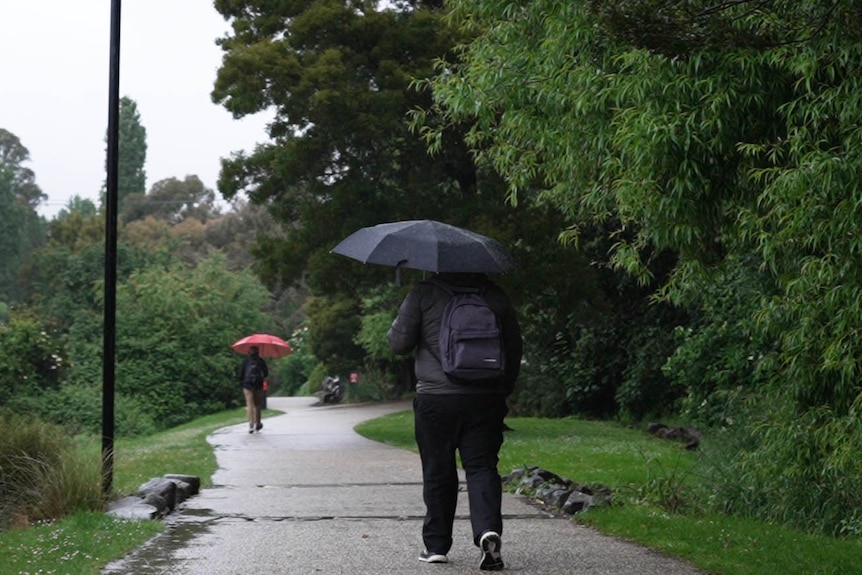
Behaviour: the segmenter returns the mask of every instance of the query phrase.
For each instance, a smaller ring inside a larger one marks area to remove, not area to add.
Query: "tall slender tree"
[[[119,108],[119,128],[118,179],[118,205],[122,208],[125,198],[132,194],[144,195],[146,191],[146,175],[145,168],[147,148],[146,135],[146,130],[142,123],[136,102],[129,97],[125,96],[120,99]]]

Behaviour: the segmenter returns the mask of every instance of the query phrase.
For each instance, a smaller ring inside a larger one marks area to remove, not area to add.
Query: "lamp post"
[[[112,492],[114,454],[114,425],[115,421],[114,404],[115,380],[117,247],[117,226],[119,127],[119,97],[120,27],[121,0],[112,0],[110,23],[109,104],[107,141],[106,180],[106,199],[104,309],[103,348],[102,438],[102,465],[103,493],[108,494]]]

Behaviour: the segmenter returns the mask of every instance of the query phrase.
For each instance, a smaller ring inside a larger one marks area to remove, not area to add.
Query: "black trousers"
[[[456,450],[460,456],[466,478],[470,516],[474,544],[478,545],[478,541],[483,533],[490,530],[502,535],[502,486],[497,467],[499,451],[503,441],[503,420],[508,411],[505,396],[500,394],[466,395],[440,395],[418,394],[414,399],[415,435],[421,458],[423,473],[423,495],[426,511],[423,527],[423,540],[427,550],[445,555],[451,548],[459,485],[457,471]]]

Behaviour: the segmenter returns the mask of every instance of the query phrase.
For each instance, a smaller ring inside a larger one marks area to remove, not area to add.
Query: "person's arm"
[[[389,329],[387,335],[388,342],[392,351],[399,355],[407,355],[417,346],[421,335],[421,325],[422,317],[417,292],[414,288],[406,297],[399,308],[398,314]]]
[[[261,362],[261,371],[264,379],[268,378],[268,366],[265,360],[261,358],[259,361]]]

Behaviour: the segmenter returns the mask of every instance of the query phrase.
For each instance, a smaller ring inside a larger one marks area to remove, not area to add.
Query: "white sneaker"
[[[444,554],[435,553],[427,550],[423,550],[419,556],[419,560],[423,562],[430,563],[448,563],[448,557]]]
[[[479,566],[480,570],[485,570],[496,571],[504,569],[504,563],[500,552],[501,546],[501,538],[498,533],[491,531],[487,531],[480,537],[479,545],[482,551],[482,555]]]

